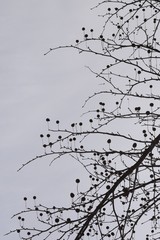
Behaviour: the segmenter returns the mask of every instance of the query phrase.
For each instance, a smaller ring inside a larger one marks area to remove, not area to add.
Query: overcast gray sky
[[[69,192],[75,187],[74,182],[75,178],[79,177],[80,167],[71,159],[66,158],[62,160],[58,159],[50,168],[48,159],[42,159],[28,166],[21,171],[17,173],[17,170],[22,164],[43,152],[39,135],[47,132],[47,126],[45,120],[48,116],[51,120],[51,125],[55,126],[56,119],[60,119],[62,126],[67,127],[69,123],[79,121],[81,115],[85,110],[81,108],[86,98],[94,92],[99,83],[91,73],[84,66],[88,65],[95,69],[99,66],[103,68],[103,63],[93,60],[92,56],[84,54],[80,55],[75,50],[71,49],[59,50],[44,56],[50,47],[55,47],[61,45],[65,45],[74,43],[76,39],[82,38],[83,34],[80,28],[85,27],[87,29],[94,28],[96,33],[100,35],[102,23],[104,19],[97,18],[98,10],[90,11],[90,8],[96,4],[98,0],[7,0],[1,1],[0,12],[0,119],[0,158],[1,162],[0,175],[0,239],[13,240],[17,240],[17,235],[10,235],[4,238],[4,234],[17,226],[17,220],[11,220],[12,215],[24,209],[24,204],[23,200],[24,196],[28,197],[28,203],[32,205],[32,199],[33,195],[37,195],[38,201],[47,205],[63,205],[69,196]]]
[[[38,154],[42,153],[40,133],[46,132],[46,128],[45,118],[49,116],[54,123],[57,119],[66,124],[78,119],[82,112],[81,107],[86,97],[93,92],[94,87],[97,84],[93,77],[84,66],[90,63],[91,59],[84,56],[80,56],[76,51],[70,50],[65,50],[57,51],[46,56],[43,55],[49,48],[64,44],[74,43],[76,39],[82,36],[81,28],[84,26],[98,29],[98,23],[95,12],[90,12],[90,7],[94,5],[97,1],[89,0],[67,0],[6,0],[1,2],[0,13],[0,105],[0,158],[1,162],[0,175],[0,239],[4,238],[10,240],[18,240],[16,235],[3,236],[6,232],[13,228],[16,221],[11,221],[10,217],[24,207],[23,198],[25,196],[32,198],[33,195],[37,195],[40,201],[53,204],[54,200],[59,202],[64,195],[69,192],[70,187],[63,188],[64,181],[69,183],[75,178],[74,174],[70,177],[72,169],[64,167],[64,163],[60,162],[48,167],[49,161],[41,161],[27,167],[22,171],[17,173],[17,169],[25,162]],[[58,181],[59,187],[60,191],[56,188]],[[76,166],[72,164],[73,169]]]

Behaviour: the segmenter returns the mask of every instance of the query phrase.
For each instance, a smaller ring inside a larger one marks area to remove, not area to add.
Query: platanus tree
[[[80,54],[92,54],[98,62],[102,63],[100,71],[89,68],[93,75],[101,81],[102,88],[86,99],[84,106],[90,101],[94,103],[92,109],[87,110],[88,121],[75,122],[63,129],[59,120],[55,121],[55,128],[50,128],[50,118],[45,118],[48,125],[48,136],[40,135],[43,141],[44,154],[37,156],[23,165],[22,168],[34,161],[48,156],[53,156],[53,162],[60,158],[72,157],[82,165],[86,171],[90,180],[90,185],[86,185],[86,191],[80,192],[71,192],[69,197],[71,198],[70,205],[66,206],[47,206],[37,203],[26,208],[13,216],[19,219],[19,224],[15,230],[10,231],[10,233],[17,232],[22,240],[39,239],[73,239],[77,240],[82,239],[111,239],[116,240],[139,239],[140,228],[144,227],[143,232],[147,240],[160,238],[160,170],[159,146],[160,134],[159,129],[160,107],[159,103],[160,75],[160,45],[159,41],[160,27],[160,2],[156,0],[125,1],[121,0],[106,0],[98,3],[92,10],[99,9],[102,13],[101,17],[104,21],[100,34],[95,32],[94,28],[89,30],[83,27],[83,38],[75,41],[72,45],[51,48],[45,55],[50,54],[58,49],[73,48]],[[25,219],[31,215],[36,217],[29,226],[25,224]],[[75,184],[81,184],[81,179],[77,178]],[[33,196],[34,201],[37,196]],[[24,201],[28,201],[25,196]]]

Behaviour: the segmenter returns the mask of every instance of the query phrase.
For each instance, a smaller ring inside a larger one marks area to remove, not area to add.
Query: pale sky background
[[[81,176],[81,169],[78,164],[68,158],[56,161],[50,168],[48,159],[42,159],[28,166],[21,171],[17,173],[17,169],[24,163],[39,154],[44,153],[39,135],[42,133],[47,134],[47,125],[45,120],[48,116],[51,120],[51,125],[55,126],[56,119],[59,119],[62,125],[67,128],[73,122],[77,122],[81,120],[80,116],[85,110],[81,108],[87,97],[97,90],[100,82],[84,66],[88,65],[94,69],[104,66],[102,62],[90,55],[79,55],[78,52],[72,49],[61,50],[53,52],[46,56],[43,55],[50,48],[61,45],[74,44],[76,39],[83,38],[82,27],[86,27],[87,31],[94,27],[96,34],[100,34],[103,21],[103,19],[96,17],[100,10],[89,11],[98,1],[92,0],[0,0],[0,72],[0,158],[1,162],[0,175],[0,239],[13,240],[18,240],[18,235],[11,235],[4,237],[4,234],[10,230],[16,228],[18,221],[10,219],[12,215],[24,209],[24,203],[23,198],[28,196],[28,203],[32,206],[32,198],[35,194],[40,202],[50,206],[57,205],[62,206],[69,198],[69,194],[75,186],[74,181],[76,178]]]
[[[82,37],[82,33],[81,29],[84,25],[87,29],[94,28],[100,33],[99,26],[100,21],[97,17],[97,12],[91,12],[90,8],[98,1],[94,0],[36,0],[1,0],[0,13],[0,125],[0,158],[1,162],[0,175],[0,239],[13,240],[17,240],[17,234],[4,237],[5,233],[14,228],[17,222],[10,219],[13,214],[24,209],[23,197],[27,196],[32,204],[32,196],[36,195],[41,202],[46,204],[63,203],[65,194],[73,190],[69,183],[74,182],[77,175],[75,169],[77,165],[73,163],[70,165],[60,161],[49,167],[49,161],[45,160],[32,164],[21,171],[17,173],[17,169],[25,162],[35,156],[43,152],[41,145],[40,133],[45,133],[47,128],[45,120],[49,116],[54,123],[58,119],[66,126],[78,119],[83,111],[81,107],[86,97],[90,95],[98,84],[93,75],[83,66],[88,65],[96,66],[94,61],[92,64],[91,57],[81,56],[77,52],[70,49],[57,51],[46,56],[42,55],[51,47],[55,47],[59,45],[74,43],[76,39]]]

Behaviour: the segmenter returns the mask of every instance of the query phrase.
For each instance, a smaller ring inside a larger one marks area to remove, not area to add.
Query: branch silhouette
[[[50,119],[46,117],[47,129],[47,134],[40,134],[44,152],[23,164],[19,170],[31,165],[31,163],[52,156],[51,165],[58,159],[73,159],[82,166],[86,177],[85,191],[78,191],[82,180],[77,177],[75,181],[76,191],[69,192],[69,204],[65,206],[48,206],[37,202],[37,196],[33,196],[34,204],[29,204],[28,198],[24,197],[25,209],[14,215],[13,218],[18,218],[19,225],[16,229],[12,230],[7,234],[17,232],[22,240],[45,239],[69,240],[92,239],[135,240],[139,238],[139,226],[145,226],[143,233],[145,240],[160,239],[159,227],[160,223],[160,160],[159,156],[160,150],[160,136],[159,132],[160,120],[160,97],[159,93],[160,85],[160,45],[159,41],[160,29],[160,2],[156,0],[125,1],[117,0],[99,1],[92,9],[102,11],[100,17],[104,20],[100,32],[92,28],[82,27],[81,37],[72,44],[50,48],[45,55],[59,51],[65,51],[65,49],[72,49],[85,56],[90,55],[96,69],[86,66],[95,79],[99,79],[100,83],[94,93],[87,97],[82,107],[83,111],[80,121],[74,121],[68,126],[62,127],[61,121],[55,120],[51,128]],[[33,220],[24,226],[25,218]]]

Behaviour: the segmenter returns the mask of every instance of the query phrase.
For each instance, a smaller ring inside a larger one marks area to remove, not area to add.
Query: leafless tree
[[[46,119],[48,126],[48,133],[46,137],[40,135],[43,141],[44,154],[36,157],[24,164],[21,168],[38,159],[54,155],[54,161],[59,158],[64,158],[69,155],[81,164],[87,172],[90,180],[90,186],[84,192],[70,192],[71,203],[69,206],[55,207],[50,207],[39,204],[29,207],[14,216],[19,219],[21,225],[9,233],[17,232],[21,239],[76,239],[110,239],[117,240],[140,239],[136,234],[140,226],[146,226],[146,240],[160,238],[160,169],[159,146],[160,134],[159,130],[160,120],[159,90],[160,86],[160,45],[159,41],[160,33],[160,2],[156,0],[141,0],[137,1],[129,0],[105,0],[98,3],[92,10],[99,9],[102,13],[101,17],[105,20],[101,33],[97,35],[94,28],[88,31],[83,27],[83,39],[76,40],[75,44],[50,49],[46,55],[60,48],[73,48],[81,54],[92,54],[102,65],[100,71],[89,69],[102,83],[102,89],[95,92],[86,100],[84,105],[94,99],[94,107],[88,111],[88,124],[86,122],[73,123],[67,128],[62,128],[58,119],[54,129],[50,129],[50,118]],[[29,226],[23,225],[24,218],[28,218],[35,213],[35,221]],[[81,179],[77,178],[75,183],[79,186]]]

